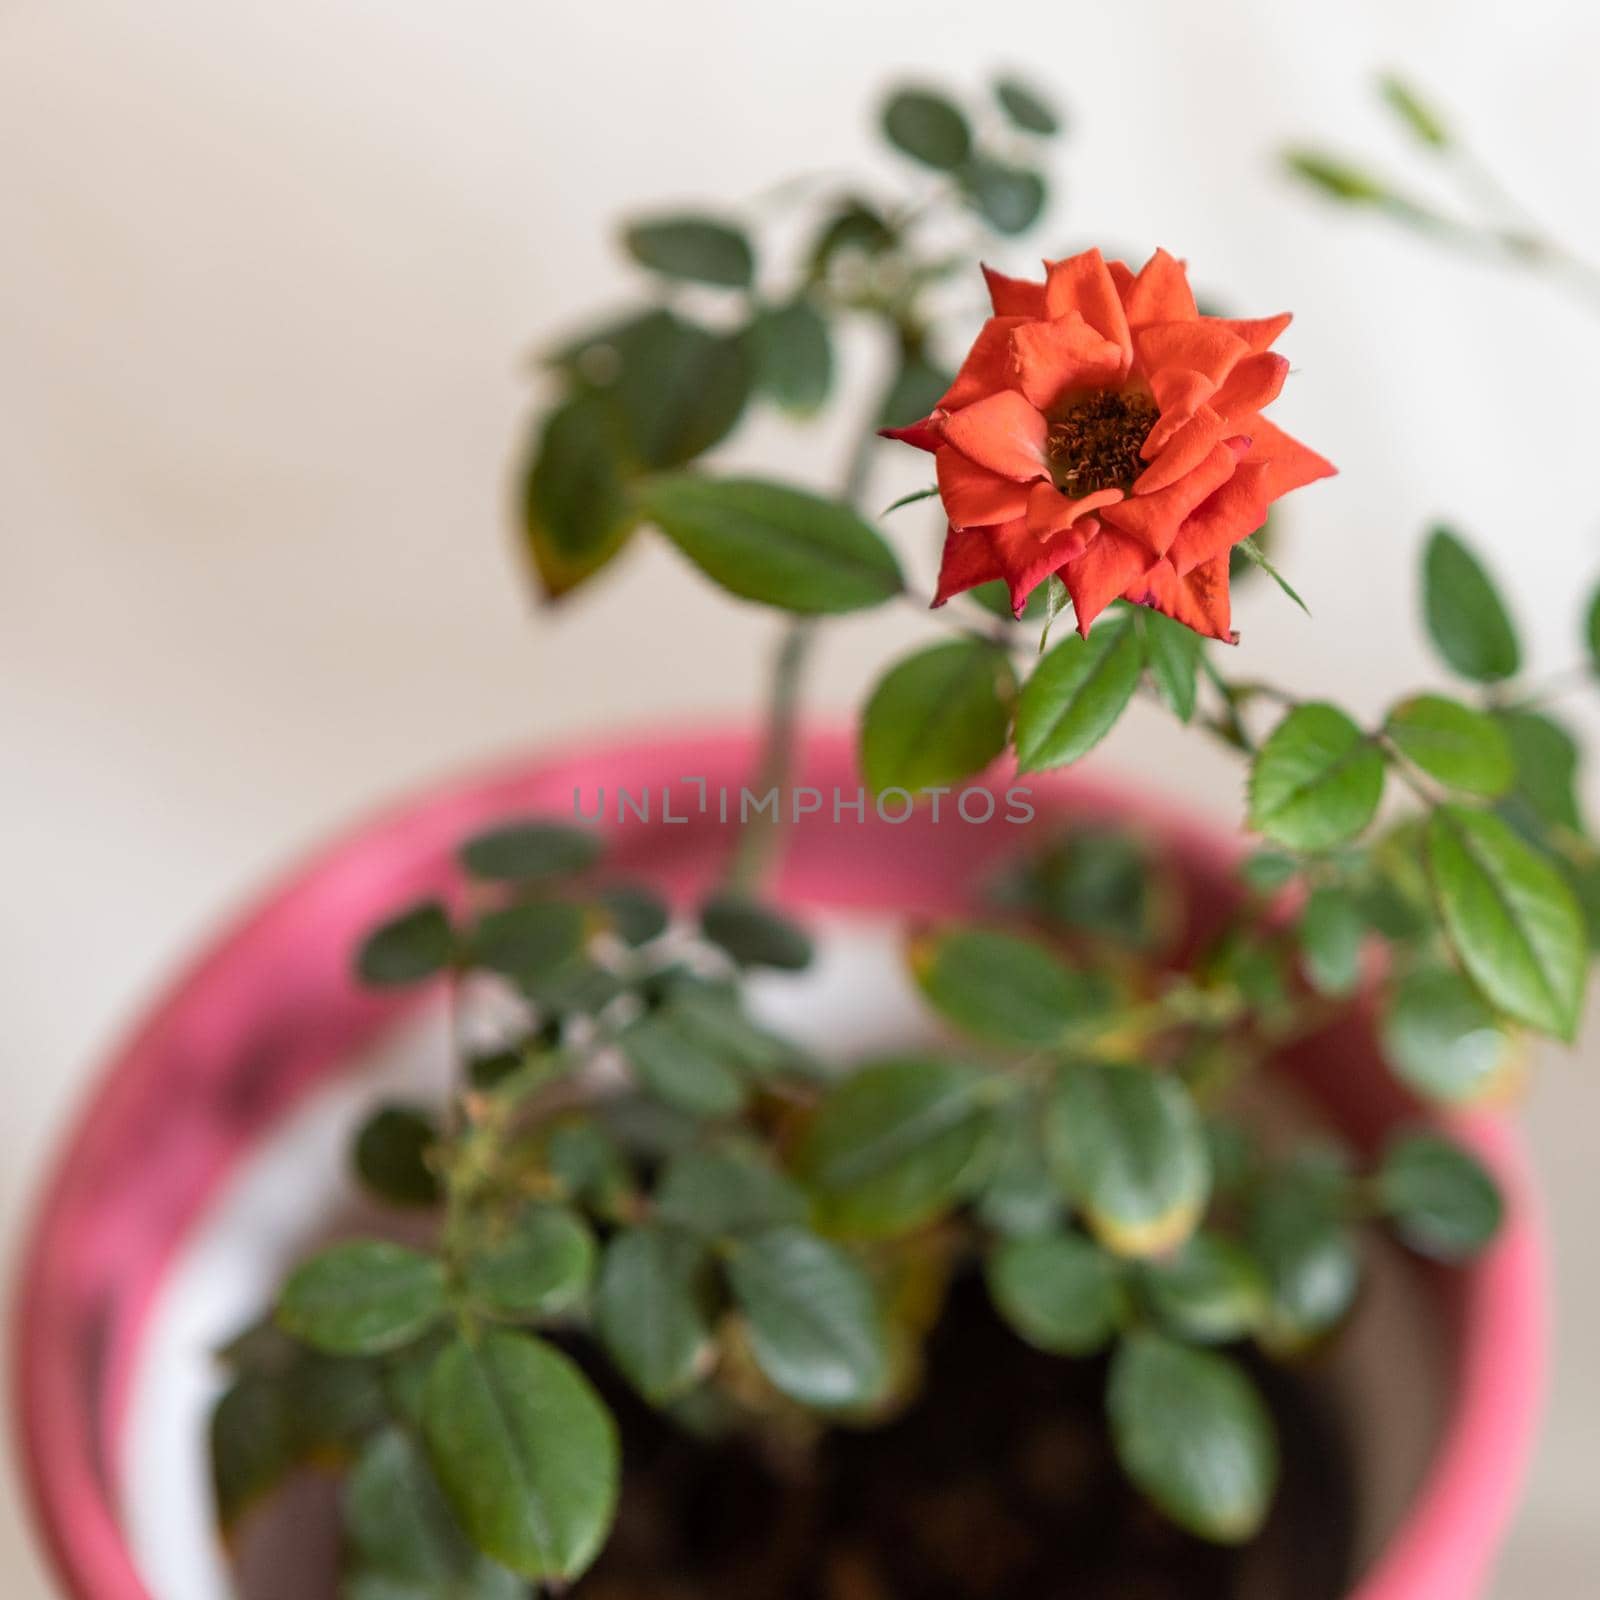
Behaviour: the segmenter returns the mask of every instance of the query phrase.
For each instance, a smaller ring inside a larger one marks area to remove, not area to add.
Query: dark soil
[[[1278,1419],[1285,1476],[1267,1529],[1248,1551],[1221,1550],[1175,1531],[1125,1485],[1114,1464],[1103,1418],[1104,1362],[1067,1361],[1030,1350],[996,1320],[978,1286],[959,1289],[930,1350],[927,1385],[919,1402],[898,1421],[876,1430],[831,1432],[802,1480],[782,1479],[748,1441],[712,1445],[682,1434],[625,1394],[607,1392],[623,1425],[625,1472],[619,1520],[605,1554],[573,1591],[573,1600],[1332,1600],[1348,1591],[1353,1509],[1346,1450],[1325,1409],[1306,1386],[1271,1369],[1256,1370]]]

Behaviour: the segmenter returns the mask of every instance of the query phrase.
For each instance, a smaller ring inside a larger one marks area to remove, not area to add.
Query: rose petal
[[[1272,501],[1266,464],[1245,461],[1238,466],[1231,477],[1184,519],[1166,552],[1166,560],[1180,577],[1197,566],[1227,554],[1233,546],[1252,534],[1264,524]]]
[[[1292,322],[1292,313],[1283,313],[1271,317],[1256,319],[1227,319],[1223,318],[1207,319],[1226,329],[1241,339],[1254,351],[1266,351]]]
[[[1037,407],[1048,411],[1073,389],[1105,386],[1118,381],[1124,369],[1124,356],[1121,347],[1103,337],[1078,314],[1073,313],[1051,322],[1028,322],[1017,327],[1011,335],[1022,394]]]
[[[1132,336],[1137,367],[1150,379],[1153,387],[1158,375],[1168,368],[1184,369],[1201,373],[1219,386],[1237,361],[1251,352],[1244,340],[1214,321],[1202,319],[1151,324],[1136,329]]]
[[[1210,399],[1209,404],[1230,426],[1238,428],[1276,398],[1281,391],[1289,370],[1287,358],[1267,352],[1248,354],[1238,362]]]
[[[1043,538],[1062,533],[1101,507],[1115,503],[1123,498],[1122,490],[1114,488],[1101,489],[1076,498],[1065,495],[1051,483],[1043,482],[1034,485],[1029,494],[1026,518],[1030,530],[1038,537]]]
[[[1059,261],[1046,263],[1046,311],[1053,320],[1075,311],[1095,330],[1130,357],[1132,349],[1127,318],[1116,284],[1099,250],[1092,249]]]
[[[1150,495],[1160,492],[1200,465],[1214,448],[1228,434],[1227,424],[1210,405],[1201,405],[1190,418],[1169,435],[1152,455],[1149,444],[1159,436],[1154,429],[1142,453],[1150,456],[1150,464],[1134,482],[1134,494]]]
[[[879,430],[879,435],[884,438],[906,443],[926,451],[935,451],[943,441],[944,413],[936,411],[925,418],[901,428],[884,428]]]
[[[1197,307],[1187,279],[1185,264],[1159,247],[1122,295],[1128,323],[1132,329],[1154,323],[1191,320],[1197,316]]]
[[[1139,543],[1102,522],[1099,531],[1079,556],[1065,565],[1060,574],[1073,599],[1078,631],[1086,636],[1093,621],[1110,602],[1140,580],[1151,565],[1150,555]]]
[[[1019,615],[1036,587],[1098,540],[1099,528],[1091,515],[1058,533],[1042,538],[1028,526],[1026,518],[1002,524],[989,530],[992,545],[1008,585],[1014,612]]]
[[[940,494],[950,523],[961,528],[981,527],[1020,517],[1024,514],[1027,502],[1027,486],[977,465],[959,451],[947,445],[937,451],[935,459]]]
[[[1237,643],[1237,636],[1231,629],[1228,557],[1222,556],[1179,576],[1167,561],[1157,563],[1122,596],[1133,602],[1148,605],[1205,636],[1231,643]]]
[[[1183,520],[1233,473],[1238,456],[1226,441],[1215,445],[1195,468],[1169,486],[1152,494],[1138,493],[1100,511],[1101,519],[1138,541],[1145,548],[1149,560],[1164,556]]]
[[[1250,462],[1260,462],[1268,468],[1266,482],[1270,499],[1275,499],[1301,486],[1336,473],[1337,469],[1328,461],[1260,416],[1252,420],[1250,428],[1251,446],[1245,459]]]
[[[1009,276],[983,264],[982,269],[990,294],[992,307],[996,316],[1037,319],[1045,316],[1045,284]]]
[[[954,410],[1001,390],[1014,387],[1016,378],[1015,361],[1011,345],[1011,333],[1023,319],[1013,317],[994,317],[984,323],[950,387],[935,409]]]
[[[1003,576],[989,537],[989,530],[984,528],[959,528],[952,525],[947,532],[933,605],[938,608],[956,595]]]
[[[951,414],[943,424],[944,439],[976,464],[1018,481],[1029,481],[1046,472],[1046,445],[1048,430],[1044,417],[1020,394],[1006,389]]]

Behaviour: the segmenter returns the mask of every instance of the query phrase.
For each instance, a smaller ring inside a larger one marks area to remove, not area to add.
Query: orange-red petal
[[[1028,322],[1017,327],[1011,335],[1021,393],[1036,406],[1047,411],[1074,389],[1099,387],[1116,382],[1124,369],[1123,347],[1106,338],[1074,311],[1050,322]]]
[[[1166,251],[1158,248],[1122,293],[1127,321],[1132,329],[1153,323],[1195,319],[1197,315],[1196,303],[1187,279],[1185,265]]]
[[[937,410],[954,410],[1000,390],[1013,387],[1015,380],[1015,362],[1011,344],[1011,332],[1022,323],[1022,318],[996,316],[985,322],[951,385],[937,405]]]
[[[1026,485],[983,468],[953,447],[945,444],[935,455],[936,474],[941,497],[949,521],[957,527],[968,528],[988,525],[1022,516],[1026,509],[1028,491]]]
[[[1136,366],[1152,381],[1167,368],[1175,368],[1199,372],[1219,386],[1240,358],[1251,352],[1245,341],[1214,320],[1199,319],[1151,324],[1136,329],[1132,335]]]
[[[1075,312],[1098,333],[1130,356],[1132,351],[1128,320],[1116,284],[1099,249],[1092,249],[1074,256],[1046,264],[1047,273],[1045,297],[1047,313],[1053,320]]]
[[[880,437],[911,445],[928,452],[935,451],[943,441],[943,413],[936,411],[927,417],[904,427],[879,429]]]
[[[1086,636],[1093,621],[1108,604],[1140,581],[1151,565],[1151,557],[1138,541],[1103,523],[1098,532],[1081,554],[1063,567],[1060,574],[1073,600],[1078,631]]]
[[[1245,355],[1235,365],[1209,401],[1209,405],[1233,428],[1245,427],[1251,417],[1274,400],[1281,391],[1289,370],[1287,358],[1268,352],[1259,352]]]
[[[1037,319],[1045,316],[1045,287],[1043,283],[1011,277],[983,264],[982,269],[989,291],[994,315],[1001,317],[1020,317]]]
[[[1224,555],[1195,568],[1180,577],[1167,561],[1158,562],[1131,587],[1122,598],[1152,607],[1205,636],[1231,643],[1237,639],[1231,628],[1228,557]]]
[[[1034,480],[1046,472],[1047,425],[1043,416],[1019,393],[1005,389],[951,414],[943,424],[944,439],[971,461],[995,473],[1022,482]]]
[[[1237,466],[1232,476],[1184,519],[1166,552],[1166,561],[1180,577],[1202,564],[1227,554],[1233,546],[1259,529],[1265,521],[1272,500],[1267,479],[1268,470],[1264,464],[1246,461]]]
[[[1101,489],[1076,498],[1065,495],[1050,482],[1040,482],[1033,486],[1029,495],[1026,517],[1030,530],[1038,537],[1049,537],[1063,532],[1102,507],[1115,503],[1123,498],[1122,490],[1114,488]]]
[[[1003,576],[987,528],[961,528],[951,525],[947,532],[933,605],[941,606],[954,596]]]
[[[1251,447],[1245,459],[1249,462],[1260,462],[1267,467],[1266,485],[1269,500],[1273,500],[1303,485],[1335,474],[1337,470],[1331,463],[1259,415],[1250,424]]]
[[[1197,466],[1176,482],[1153,494],[1138,493],[1100,511],[1101,519],[1141,543],[1151,560],[1165,555],[1183,520],[1233,474],[1238,456],[1226,441],[1214,445]]]
[[[1009,589],[1014,612],[1020,614],[1033,590],[1048,577],[1097,542],[1099,530],[1092,517],[1086,517],[1059,532],[1042,538],[1030,528],[1025,518],[998,525],[988,530],[995,553]]]
[[[1271,317],[1255,319],[1232,319],[1220,318],[1210,319],[1240,338],[1254,351],[1266,351],[1292,322],[1292,313],[1283,313]]]

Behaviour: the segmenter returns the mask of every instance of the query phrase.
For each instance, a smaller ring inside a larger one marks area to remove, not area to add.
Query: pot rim
[[[217,1022],[217,993],[232,975],[304,957],[307,917],[335,906],[358,926],[404,893],[396,858],[418,853],[418,834],[445,841],[530,804],[532,790],[552,796],[601,773],[638,772],[659,783],[690,772],[741,781],[755,743],[747,728],[721,725],[663,737],[654,731],[573,742],[545,754],[510,755],[418,790],[369,814],[279,876],[184,968],[91,1082],[54,1156],[26,1228],[11,1302],[13,1423],[26,1496],[56,1576],[72,1600],[150,1600],[119,1527],[119,1448],[132,1370],[153,1301],[191,1226],[248,1151],[300,1096],[396,1017],[395,1004],[351,997],[346,1028],[255,1121],[183,1171],[154,1175],[136,1163],[138,1180],[165,1211],[113,1339],[86,1350],[74,1335],[110,1245],[90,1227],[103,1168],[140,1140],[144,1099],[173,1068],[171,1042]],[[1461,1600],[1482,1583],[1514,1508],[1541,1409],[1548,1331],[1546,1248],[1522,1142],[1506,1122],[1479,1111],[1439,1118],[1489,1162],[1508,1191],[1507,1223],[1489,1253],[1454,1273],[1458,1350],[1448,1418],[1433,1460],[1399,1528],[1349,1600]],[[1027,780],[1050,811],[1098,811],[1139,823],[1191,858],[1226,862],[1244,853],[1245,841],[1124,779],[1073,774]],[[854,739],[836,731],[807,731],[803,774],[855,775]],[[952,840],[963,847],[991,829],[964,828]],[[99,1387],[110,1394],[102,1408],[90,1402]]]

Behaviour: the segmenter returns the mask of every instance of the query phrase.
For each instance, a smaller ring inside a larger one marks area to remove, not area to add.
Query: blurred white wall
[[[1344,475],[1299,497],[1284,558],[1315,620],[1258,584],[1240,607],[1247,667],[1378,710],[1389,692],[1432,677],[1414,628],[1413,553],[1425,519],[1448,513],[1484,542],[1520,605],[1539,666],[1570,662],[1580,593],[1600,567],[1600,495],[1591,482],[1600,327],[1545,285],[1434,254],[1376,223],[1333,214],[1284,185],[1270,157],[1283,138],[1322,135],[1414,168],[1369,92],[1374,68],[1401,65],[1439,95],[1518,193],[1575,244],[1600,253],[1594,106],[1600,11],[1580,0],[1346,0],[1345,4],[920,0],[583,4],[573,0],[0,0],[0,970],[5,971],[0,1217],[7,1233],[97,1053],[172,962],[284,859],[375,798],[495,748],[591,729],[749,711],[770,619],[716,597],[662,548],[646,548],[557,614],[532,610],[506,532],[507,468],[528,403],[524,354],[568,318],[631,290],[607,236],[617,212],[673,199],[740,200],[787,172],[857,164],[873,152],[868,107],[886,76],[917,71],[975,89],[1001,64],[1058,86],[1074,124],[1060,158],[1057,238],[1169,245],[1244,312],[1294,308],[1292,383],[1276,414],[1337,461]],[[1562,1248],[1565,1353],[1548,1440],[1504,1595],[1573,1595],[1600,1560],[1589,1504],[1589,1448],[1600,1413],[1600,1275],[1586,1247],[1590,1129],[1600,1124],[1593,1040],[1584,1061],[1552,1063],[1532,1109]],[[1235,769],[1154,714],[1135,715],[1100,758],[1234,816]],[[839,625],[820,663],[821,702],[846,710],[875,664],[919,632],[909,614]],[[764,425],[739,447],[745,460],[825,479],[842,442]],[[0,1569],[15,1600],[50,1592],[25,1550],[14,1494],[0,1491]]]

